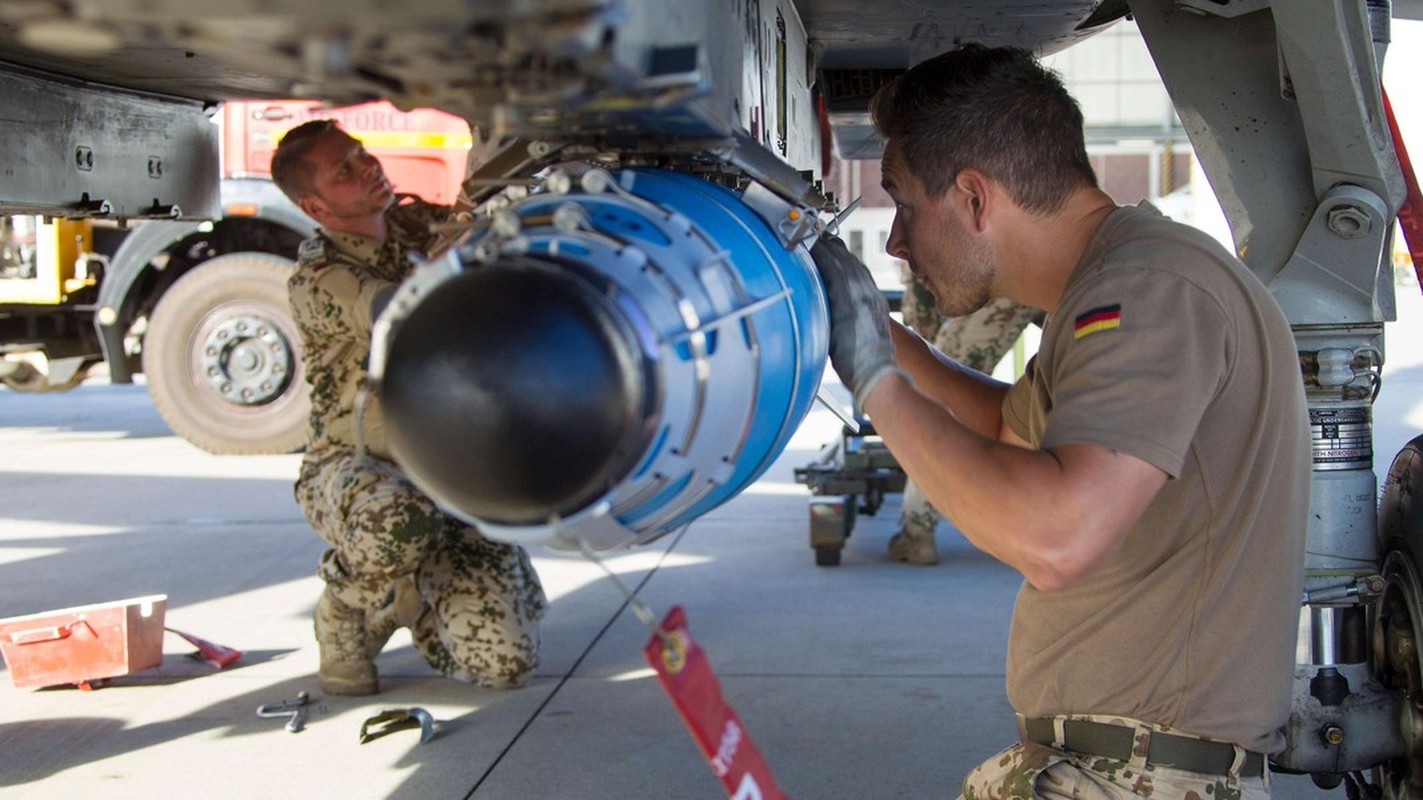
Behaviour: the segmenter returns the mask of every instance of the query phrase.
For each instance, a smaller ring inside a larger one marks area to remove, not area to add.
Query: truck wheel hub
[[[292,366],[292,354],[286,339],[272,322],[260,316],[243,315],[229,318],[210,330],[201,346],[201,368],[208,385],[227,401],[240,405],[261,405],[279,397],[288,382]]]

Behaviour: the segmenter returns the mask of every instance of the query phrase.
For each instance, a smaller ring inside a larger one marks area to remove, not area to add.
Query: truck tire
[[[151,316],[141,352],[150,393],[160,413],[173,431],[198,447],[215,454],[271,454],[295,452],[306,443],[309,404],[298,334],[290,314],[286,282],[293,266],[290,260],[268,253],[246,252],[221,255],[200,265],[178,279],[161,298]]]

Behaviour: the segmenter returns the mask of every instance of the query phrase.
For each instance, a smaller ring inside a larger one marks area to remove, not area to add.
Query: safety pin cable
[[[659,626],[655,615],[649,607],[637,598],[635,592],[612,570],[598,556],[591,548],[584,537],[575,532],[563,532],[566,534],[571,533],[571,537],[578,545],[581,552],[584,556],[602,569],[622,594],[633,612],[651,632],[666,644],[668,643],[667,634]]]
[[[861,425],[851,412],[847,412],[829,392],[823,383],[817,391],[816,400],[824,407],[834,414],[852,434],[860,433]]]
[[[858,196],[853,200],[826,225],[825,232],[830,235],[838,236],[841,224],[862,204],[863,196]]]

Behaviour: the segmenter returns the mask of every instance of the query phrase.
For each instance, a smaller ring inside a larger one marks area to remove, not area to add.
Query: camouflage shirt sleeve
[[[306,338],[310,338],[318,349],[340,342],[357,342],[368,345],[374,320],[372,310],[375,297],[394,284],[362,265],[347,263],[332,247],[318,252],[318,248],[307,248],[288,284],[294,318]]]
[[[340,233],[319,232],[302,246],[297,265],[288,284],[292,314],[302,337],[303,361],[311,387],[313,436],[308,447],[308,455],[327,447],[352,447],[357,439],[354,411],[355,401],[364,379],[370,352],[374,301],[379,294],[397,284],[409,273],[411,253],[425,253],[438,237],[429,230],[430,223],[448,219],[449,207],[430,204],[411,196],[400,196],[398,204],[387,212],[389,227],[384,241]],[[386,457],[378,398],[373,398],[363,421],[361,436],[365,445],[375,455]]]
[[[434,223],[446,222],[451,218],[452,206],[431,204],[414,195],[398,195],[394,206],[389,213],[388,219],[392,227],[391,234],[396,237],[403,249],[426,253],[438,236],[430,231],[429,226]]]
[[[355,400],[363,381],[370,347],[371,311],[374,296],[392,283],[347,258],[320,235],[305,245],[288,285],[292,312],[302,340],[303,361],[310,387],[312,432],[307,451],[309,457],[318,457],[330,447],[347,448],[356,446]],[[376,455],[386,456],[378,411],[367,413],[363,433],[365,445]]]

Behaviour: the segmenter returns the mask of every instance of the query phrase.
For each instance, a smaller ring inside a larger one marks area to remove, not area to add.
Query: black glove
[[[865,265],[849,251],[839,237],[824,235],[810,250],[826,290],[831,322],[829,355],[833,368],[853,394],[860,408],[878,380],[888,374],[899,372],[889,326],[889,306]]]

